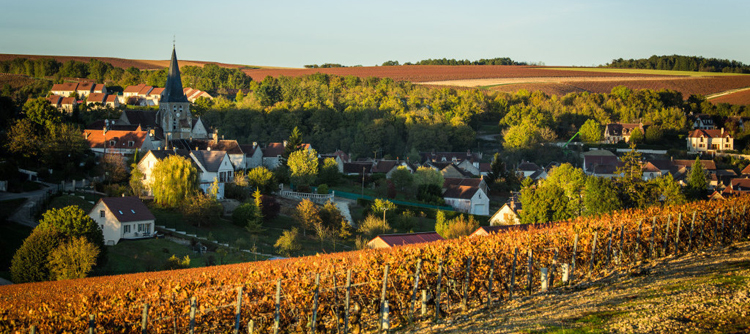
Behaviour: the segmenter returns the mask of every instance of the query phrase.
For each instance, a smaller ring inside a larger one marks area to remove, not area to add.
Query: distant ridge
[[[134,67],[140,70],[157,70],[169,67],[169,60],[141,60],[110,57],[65,56],[53,55],[35,55],[13,54],[0,54],[0,61],[6,61],[18,58],[34,59],[47,58],[52,58],[61,63],[72,60],[83,62],[87,62],[92,58],[97,59],[103,62],[109,63],[116,67],[126,69],[130,67]],[[207,64],[215,64],[218,66],[228,68],[277,68],[275,67],[257,66],[230,64],[216,62],[206,61],[180,60],[181,67],[186,66],[197,66],[202,67]]]

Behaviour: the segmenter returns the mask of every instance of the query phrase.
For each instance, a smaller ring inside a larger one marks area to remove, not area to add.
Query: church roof
[[[164,91],[163,98],[160,102],[189,102],[183,92],[183,88],[180,75],[179,66],[177,61],[176,52],[174,48],[171,58],[166,85]]]

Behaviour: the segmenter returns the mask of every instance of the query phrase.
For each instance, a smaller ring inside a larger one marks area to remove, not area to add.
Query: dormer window
[[[110,140],[109,143],[110,146],[114,146],[116,145],[116,141],[114,140]]]
[[[134,141],[129,141],[128,143],[128,147],[133,147],[134,145]]]

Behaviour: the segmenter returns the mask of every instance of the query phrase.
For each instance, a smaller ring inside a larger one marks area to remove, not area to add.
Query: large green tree
[[[106,256],[106,250],[104,246],[104,240],[103,233],[100,227],[86,212],[76,205],[71,205],[59,209],[53,208],[48,210],[42,214],[42,218],[39,223],[36,229],[49,230],[53,229],[59,231],[67,239],[71,239],[75,237],[83,237],[93,244],[101,250],[100,259]]]
[[[155,164],[152,173],[153,180],[151,187],[156,203],[162,206],[167,207],[175,208],[185,199],[198,190],[198,172],[189,159],[176,155],[170,155]]]
[[[50,270],[48,257],[59,245],[64,236],[57,229],[42,229],[36,228],[24,241],[22,245],[14,254],[11,264],[11,277],[14,283],[38,282],[50,280],[54,278]]]
[[[568,200],[568,211],[580,215],[582,212],[582,191],[586,183],[586,176],[582,169],[573,167],[570,163],[565,163],[550,170],[548,177],[542,182],[542,187],[554,186],[562,188]]]
[[[588,119],[581,127],[579,131],[581,138],[584,142],[593,143],[601,141],[603,136],[603,131],[601,127],[600,123],[593,119]]]
[[[290,174],[291,181],[295,186],[305,188],[311,185],[316,179],[318,172],[318,164],[317,151],[310,149],[303,149],[291,153],[287,162],[291,175]]]
[[[703,165],[700,160],[700,156],[697,156],[693,164],[687,181],[688,181],[687,190],[689,195],[693,198],[698,199],[702,198],[705,194],[707,189],[707,178],[704,170]]]
[[[585,214],[590,215],[596,215],[611,212],[622,208],[622,202],[620,201],[617,189],[611,179],[594,176],[590,176],[586,178],[585,187],[583,191],[583,205]]]

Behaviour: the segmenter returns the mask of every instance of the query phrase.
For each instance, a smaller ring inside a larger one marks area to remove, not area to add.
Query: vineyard
[[[427,318],[434,318],[490,302],[501,302],[509,297],[538,292],[542,283],[540,269],[548,267],[549,276],[545,281],[554,287],[561,284],[561,266],[569,264],[572,283],[599,278],[644,260],[714,246],[748,236],[750,229],[747,209],[750,197],[741,197],[722,202],[696,202],[680,206],[623,211],[596,218],[587,217],[556,224],[545,224],[523,230],[515,229],[484,237],[466,238],[378,251],[370,250],[255,263],[20,285],[0,287],[0,331],[23,333],[34,331],[38,333],[80,333],[90,327],[103,332],[135,332],[145,328],[149,333],[186,332],[188,328],[197,333],[231,332],[236,327],[245,332],[250,325],[257,332],[283,332],[376,330],[382,324],[380,316],[388,318],[391,326],[401,326]],[[424,293],[427,313],[421,314]],[[388,315],[381,315],[386,303]]]
[[[750,105],[750,89],[744,90],[722,96],[709,100],[714,103],[727,103],[735,105]]]

